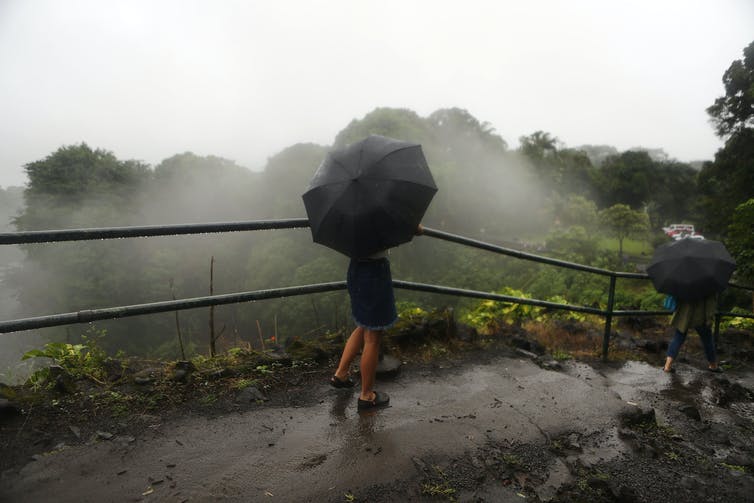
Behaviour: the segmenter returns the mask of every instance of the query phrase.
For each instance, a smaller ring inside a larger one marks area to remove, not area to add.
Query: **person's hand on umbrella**
[[[418,235],[422,235],[424,231],[423,225],[420,223],[419,223],[416,230],[415,234]]]

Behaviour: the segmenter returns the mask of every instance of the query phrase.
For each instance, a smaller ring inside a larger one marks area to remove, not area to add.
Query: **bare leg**
[[[670,372],[671,371],[672,365],[674,358],[667,355],[666,360],[664,367],[664,371],[666,372]]]
[[[374,395],[373,390],[378,362],[381,331],[367,330],[364,331],[363,342],[363,349],[360,362],[361,380],[361,391],[360,400],[374,400]]]
[[[357,354],[361,351],[364,344],[364,334],[365,330],[361,327],[356,327],[348,339],[345,346],[337,369],[335,374],[338,379],[345,380],[350,373],[350,367]]]

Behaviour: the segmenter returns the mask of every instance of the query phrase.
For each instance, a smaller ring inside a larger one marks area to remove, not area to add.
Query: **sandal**
[[[387,406],[390,400],[389,396],[385,393],[374,391],[374,400],[363,400],[359,398],[357,405],[358,410],[367,410],[374,409],[380,407]]]
[[[669,370],[665,370],[663,367],[663,371],[666,373],[675,373],[676,371],[677,370],[673,367],[672,366]]]
[[[334,375],[330,379],[330,383],[332,387],[339,388],[351,388],[356,384],[349,376],[345,379],[341,379]]]
[[[723,373],[723,369],[719,366],[714,368],[708,367],[707,371],[714,373]]]

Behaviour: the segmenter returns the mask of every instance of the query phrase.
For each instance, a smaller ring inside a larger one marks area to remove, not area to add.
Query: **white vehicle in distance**
[[[705,239],[703,235],[695,233],[691,234],[682,233],[672,234],[671,236],[673,240],[677,241],[688,238],[689,239],[703,240]]]
[[[679,234],[686,234],[691,235],[695,234],[695,227],[691,224],[672,224],[667,227],[663,227],[663,231],[669,236],[674,237]]]

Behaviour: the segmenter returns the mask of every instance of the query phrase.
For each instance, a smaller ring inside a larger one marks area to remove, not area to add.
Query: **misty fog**
[[[83,144],[64,146],[42,159],[31,159],[26,166],[29,179],[22,199],[20,189],[7,189],[3,217],[10,230],[30,230],[260,220],[306,217],[301,195],[327,152],[376,133],[421,144],[439,190],[422,222],[426,226],[506,246],[541,244],[568,203],[568,194],[590,197],[594,166],[617,157],[618,151],[609,145],[570,149],[542,131],[521,139],[523,147],[515,150],[488,124],[459,108],[441,109],[424,118],[408,109],[379,108],[352,122],[337,134],[332,145],[295,144],[269,157],[263,172],[255,172],[221,157],[179,153],[153,166],[136,161],[119,159],[101,146]],[[287,230],[37,244],[5,249],[2,312],[5,319],[36,316],[209,295],[212,264],[213,292],[217,294],[344,280],[348,258],[313,242],[308,228]],[[0,382],[21,378],[19,358],[27,350],[49,340],[79,342],[83,334],[110,352],[179,359],[178,326],[188,356],[207,353],[210,309],[197,309],[175,312],[11,334],[0,335]],[[551,295],[551,279],[535,265],[419,236],[410,243],[390,250],[393,278],[488,291],[527,285],[537,293]],[[346,292],[323,294],[215,307],[215,333],[221,333],[218,349],[264,346],[351,328]],[[469,306],[469,301],[429,294],[399,291],[399,305],[409,302],[434,308]],[[602,288],[584,289],[599,297]]]

